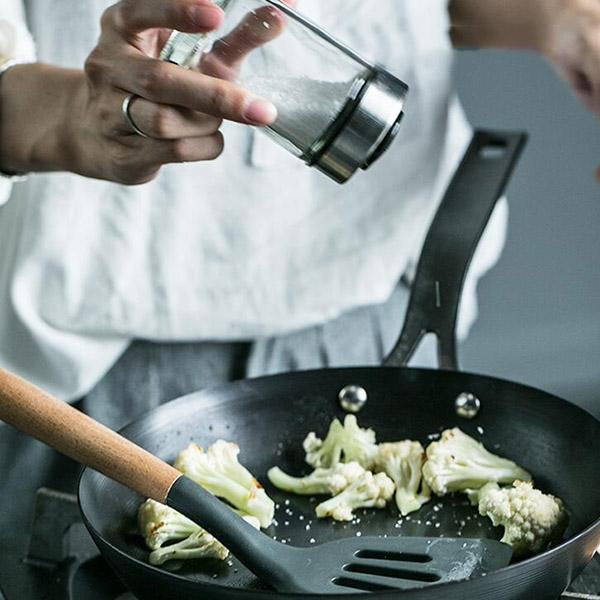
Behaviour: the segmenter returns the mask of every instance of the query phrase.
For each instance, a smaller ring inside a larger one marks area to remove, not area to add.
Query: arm
[[[524,49],[541,51],[546,41],[545,39],[554,8],[557,2],[552,0],[449,0],[449,9],[451,24],[450,36],[455,47],[501,48]]]
[[[9,172],[70,170],[74,157],[70,155],[73,150],[66,131],[66,126],[74,100],[79,94],[83,77],[79,71],[70,71],[36,63],[15,66],[5,74],[0,84],[0,170]]]
[[[211,61],[212,70],[190,71],[158,60],[157,56],[172,29],[190,32],[210,31],[220,26],[224,14],[209,0],[122,0],[107,10],[103,16],[100,40],[82,70],[68,70],[41,64],[20,65],[8,71],[0,83],[0,169],[4,171],[44,171],[67,170],[83,175],[128,184],[142,183],[153,178],[165,163],[212,160],[222,152],[223,140],[219,129],[222,119],[263,126],[275,120],[276,112],[271,104],[252,95],[233,83],[211,76],[230,67],[231,58],[217,47]],[[137,126],[150,137],[145,138],[133,133],[121,113],[122,102],[130,92],[137,96],[131,107],[131,114]],[[253,39],[254,47],[277,35],[279,29],[276,15],[261,15],[261,21],[272,18],[271,28],[261,27],[264,39]],[[251,50],[238,39],[240,54]]]
[[[584,104],[593,112],[600,116],[600,2],[596,0],[449,0],[449,7],[451,23],[451,37],[455,47],[507,48],[532,50],[543,54],[570,84]]]

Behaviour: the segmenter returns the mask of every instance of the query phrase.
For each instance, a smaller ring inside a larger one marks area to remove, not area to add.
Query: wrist
[[[0,170],[10,172],[31,172],[69,170],[69,163],[73,154],[71,147],[69,120],[75,118],[72,112],[73,95],[77,92],[79,81],[84,79],[81,72],[62,69],[36,63],[19,65],[12,68],[5,74],[0,85]]]
[[[13,59],[6,59],[6,57],[0,56],[0,84],[5,74],[11,69],[18,65],[24,62]],[[0,161],[0,178],[8,178],[12,180],[20,180],[25,178],[27,174],[24,172],[18,172],[14,171],[2,170],[2,164]]]

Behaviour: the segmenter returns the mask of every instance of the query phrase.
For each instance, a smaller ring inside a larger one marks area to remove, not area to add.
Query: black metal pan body
[[[359,415],[360,425],[375,428],[379,442],[410,438],[426,443],[442,429],[457,426],[480,440],[490,449],[515,460],[535,475],[536,485],[564,499],[571,516],[566,542],[537,556],[477,579],[402,592],[378,592],[368,597],[419,599],[555,599],[589,562],[600,543],[600,487],[598,461],[600,454],[600,423],[585,411],[550,394],[516,383],[457,371],[455,325],[462,283],[475,248],[495,204],[504,189],[524,142],[523,135],[477,132],[431,226],[421,256],[402,334],[384,367],[333,369],[287,374],[237,382],[174,400],[124,429],[124,435],[169,462],[192,440],[205,446],[220,438],[237,442],[242,449],[241,461],[266,484],[266,470],[276,464],[294,474],[307,472],[301,445],[308,430],[324,433],[332,418],[344,416],[337,397],[340,390],[351,383],[365,387],[369,400]],[[140,497],[96,472],[85,470],[79,488],[80,506],[87,526],[108,563],[141,600],[177,600],[205,598],[209,600],[283,598],[287,596],[268,590],[234,558],[230,564],[206,561],[182,565],[178,571],[150,567],[141,538],[131,534]],[[285,495],[267,484],[267,490],[277,503],[276,524],[267,533],[287,543],[305,546],[351,535],[501,536],[463,497],[448,497],[425,505],[421,511],[402,521],[395,507],[357,514],[361,522],[344,524],[314,518],[315,499]],[[438,336],[441,370],[405,368],[421,337],[429,331]],[[455,414],[454,399],[465,391],[480,397],[482,408],[474,420],[463,420]]]
[[[403,368],[329,369],[277,376],[235,383],[188,396],[165,405],[124,430],[125,435],[165,460],[171,460],[191,439],[206,445],[220,438],[236,440],[243,450],[241,459],[265,483],[267,470],[276,463],[293,474],[307,471],[300,443],[309,429],[325,430],[332,418],[343,414],[336,397],[340,389],[351,382],[364,386],[370,397],[359,417],[361,424],[375,428],[381,441],[412,437],[427,442],[429,434],[457,424],[495,450],[515,460],[536,475],[537,484],[564,499],[572,517],[565,544],[546,553],[479,579],[404,593],[406,599],[436,598],[441,599],[554,599],[585,566],[600,543],[600,494],[597,459],[600,454],[600,424],[584,411],[567,402],[540,391],[506,381],[463,373]],[[106,559],[142,600],[269,598],[285,597],[262,589],[258,581],[237,561],[231,566],[212,563],[188,565],[174,574],[150,566],[142,540],[127,533],[142,498],[99,474],[86,469],[80,485],[80,502],[87,524]],[[279,505],[276,515],[278,525],[267,532],[302,546],[350,535],[430,535],[499,536],[483,518],[476,519],[474,510],[458,497],[444,500],[442,510],[434,511],[435,500],[399,527],[396,507],[360,514],[360,524],[334,524],[313,518],[315,501],[278,492],[267,484],[267,490]],[[467,389],[482,399],[482,409],[475,421],[464,421],[454,413],[454,397]],[[397,598],[398,594],[383,594],[381,598]]]

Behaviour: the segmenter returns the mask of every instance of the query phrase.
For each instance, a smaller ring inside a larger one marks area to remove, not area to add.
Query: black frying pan
[[[600,423],[580,408],[547,393],[511,382],[457,371],[455,327],[459,297],[467,267],[497,199],[501,196],[524,142],[524,135],[478,132],[475,137],[432,224],[419,263],[403,332],[385,367],[333,369],[279,375],[237,382],[183,397],[155,410],[123,430],[126,436],[165,460],[171,460],[192,440],[206,446],[220,437],[237,442],[242,449],[241,461],[265,483],[267,469],[275,464],[292,473],[306,472],[301,443],[308,430],[324,434],[332,418],[344,416],[338,402],[338,392],[350,383],[364,387],[370,399],[359,415],[360,425],[374,428],[381,442],[411,437],[427,444],[429,435],[455,425],[483,441],[487,447],[518,462],[533,473],[538,486],[564,499],[572,517],[564,543],[542,554],[481,578],[402,592],[376,592],[375,597],[417,599],[555,599],[584,568],[600,543],[600,489],[597,466],[600,455]],[[149,566],[142,539],[131,534],[140,497],[89,468],[82,476],[79,489],[80,506],[88,528],[107,561],[140,599],[174,600],[207,598],[212,600],[282,598],[287,596],[267,589],[239,563],[193,562],[174,572]],[[431,502],[401,523],[395,506],[379,511],[365,511],[357,525],[318,521],[313,517],[314,499],[285,495],[267,485],[268,491],[278,504],[277,523],[268,533],[295,545],[308,545],[354,534],[500,536],[498,532],[459,496]],[[438,336],[441,371],[405,367],[425,331]],[[481,398],[481,411],[473,421],[462,420],[455,412],[455,399],[463,392],[470,392]]]

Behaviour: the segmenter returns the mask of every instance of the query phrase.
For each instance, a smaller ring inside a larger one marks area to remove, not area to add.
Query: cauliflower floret
[[[422,476],[422,467],[425,461],[425,451],[419,442],[408,440],[398,442],[379,444],[376,462],[377,470],[385,472],[396,484],[395,500],[399,510],[403,516],[420,509],[422,505],[430,500],[431,492]]]
[[[152,551],[149,556],[149,562],[153,565],[160,565],[169,560],[176,559],[188,560],[198,558],[211,558],[223,560],[228,557],[230,551],[213,536],[186,517],[173,509],[148,498],[138,509],[138,527],[148,547]],[[254,516],[240,515],[255,528],[260,529],[260,524]]]
[[[377,454],[377,446],[375,442],[375,434],[373,430],[359,428],[355,415],[346,415],[343,425],[337,418],[332,422],[325,440],[318,438],[314,432],[310,432],[304,441],[303,446],[306,453],[306,462],[314,468],[328,468],[336,466],[340,462],[357,462],[367,470],[371,467]]]
[[[162,547],[152,551],[148,556],[149,563],[156,566],[161,565],[170,560],[212,559],[225,560],[229,555],[229,551],[209,533],[202,529],[200,529],[188,537],[179,542]]]
[[[509,460],[490,453],[483,445],[457,428],[443,431],[440,441],[430,443],[426,450],[427,458],[422,470],[423,476],[431,490],[440,497],[450,492],[463,491],[468,488],[479,489],[488,482],[511,483],[516,480],[531,481],[531,475],[515,463]]]
[[[334,519],[340,521],[351,521],[354,517],[353,510],[363,507],[368,508],[372,507],[379,508],[384,508],[388,500],[392,497],[395,487],[393,482],[384,472],[373,475],[370,471],[366,471],[356,481],[339,494],[316,506],[316,514],[319,519],[330,516]]]
[[[501,541],[512,546],[515,557],[542,552],[553,541],[561,539],[568,523],[568,515],[561,500],[551,495],[544,494],[539,490],[533,488],[531,482],[515,481],[512,487],[501,488],[496,484],[488,484],[478,493],[480,515],[489,517],[495,526],[504,526],[504,534]]]
[[[259,519],[261,527],[266,528],[271,524],[274,513],[274,504],[260,484],[245,467],[238,462],[239,447],[235,444],[219,440],[209,447],[206,452],[196,444],[191,444],[179,454],[173,466],[185,475],[215,495],[226,500],[245,514],[252,515]]]
[[[172,541],[184,539],[196,532],[201,528],[188,518],[167,506],[148,498],[138,509],[138,527],[140,532],[144,538],[148,547],[152,550],[158,549],[166,543]]]
[[[268,472],[268,476],[272,484],[285,491],[298,494],[307,495],[329,494],[334,495],[339,493],[361,476],[366,471],[356,462],[339,463],[334,467],[326,469],[318,468],[307,476],[299,478],[288,475],[278,467],[271,468]]]

